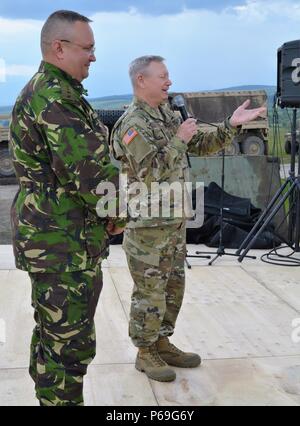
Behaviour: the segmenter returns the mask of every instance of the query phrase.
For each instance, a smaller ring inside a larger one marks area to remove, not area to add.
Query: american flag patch
[[[128,145],[138,134],[138,133],[134,128],[130,128],[126,133],[123,138],[123,142]]]

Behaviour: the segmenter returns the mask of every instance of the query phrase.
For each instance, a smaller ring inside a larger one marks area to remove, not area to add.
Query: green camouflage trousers
[[[32,284],[32,303],[36,325],[32,335],[30,366],[29,372],[35,383],[36,395],[42,405],[83,405],[83,377],[86,373],[88,365],[95,356],[96,346],[94,320],[93,320],[97,304],[102,287],[102,278],[101,263],[93,270],[59,273],[29,273]]]
[[[128,265],[134,282],[134,286],[131,301],[131,307],[129,327],[129,334],[135,346],[149,346],[155,342],[159,336],[169,336],[173,334],[176,320],[183,300],[185,281],[184,262],[186,253],[185,236],[185,224],[160,227],[126,229],[124,237],[123,247],[126,253]]]

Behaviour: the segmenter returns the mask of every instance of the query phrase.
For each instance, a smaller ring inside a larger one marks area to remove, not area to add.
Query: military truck
[[[199,125],[204,130],[214,130],[216,126],[223,122],[225,118],[231,115],[235,109],[248,99],[250,100],[250,104],[249,108],[255,108],[263,105],[267,107],[267,93],[262,90],[248,91],[235,91],[213,92],[194,92],[172,93],[171,98],[179,93],[184,97],[187,111],[194,117],[200,120]],[[269,129],[267,113],[265,117],[260,117],[256,120],[242,126],[239,136],[234,138],[231,145],[226,150],[226,155],[232,155],[244,154],[249,155],[268,155],[268,135]]]
[[[199,125],[203,130],[215,130],[215,126],[221,124],[225,118],[231,115],[236,108],[242,104],[245,100],[250,99],[250,104],[249,108],[253,108],[267,104],[267,92],[260,90],[256,91],[237,91],[215,92],[191,92],[171,93],[169,98],[171,105],[173,96],[180,94],[184,97],[185,101],[186,107],[190,115],[200,120]],[[256,120],[242,126],[239,136],[234,138],[230,146],[226,148],[226,155],[232,155],[244,154],[249,155],[268,155],[268,135],[269,129],[267,113],[265,117],[260,117]],[[124,110],[97,110],[99,116],[102,121],[110,130],[119,117],[123,114]]]
[[[14,176],[14,169],[9,150],[8,138],[9,132],[9,127],[10,115],[6,114],[5,115],[1,114],[0,117],[0,177],[7,177]]]
[[[207,123],[199,123],[199,126],[205,130],[213,130],[216,128],[208,123],[217,125],[224,121],[225,118],[232,114],[237,107],[247,99],[251,101],[249,108],[252,108],[267,104],[267,95],[265,91],[228,91],[224,92],[188,92],[180,93],[185,98],[186,106],[189,113],[196,118]],[[267,142],[269,129],[267,115],[261,118],[242,126],[241,132],[239,136],[234,138],[231,144],[226,150],[226,155],[236,155],[240,154],[253,155],[268,155],[268,146]],[[8,128],[10,115],[0,115],[0,177],[7,177],[15,175],[9,152],[8,141]],[[102,122],[108,127],[110,131],[117,120],[124,112],[126,108],[121,109],[116,109],[110,110],[98,109],[97,112]],[[170,102],[172,97],[179,93],[172,93],[170,96]]]

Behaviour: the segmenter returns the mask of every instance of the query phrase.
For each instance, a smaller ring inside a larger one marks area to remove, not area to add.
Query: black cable
[[[207,124],[214,127],[218,128],[221,126],[217,125],[216,125],[212,123],[201,120],[197,118],[196,121],[196,123],[202,123]]]
[[[286,255],[283,255],[279,253],[278,254],[278,250],[286,249],[287,247],[291,248],[288,246],[282,246],[279,248],[275,248],[273,249],[269,252],[261,256],[261,260],[265,263],[271,264],[279,266],[291,266],[295,267],[300,266],[300,259],[290,257],[297,253],[293,250],[290,254]],[[273,255],[278,256],[278,259],[272,258]]]

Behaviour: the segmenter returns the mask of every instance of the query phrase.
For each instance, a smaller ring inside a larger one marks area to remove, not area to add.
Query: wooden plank
[[[130,273],[127,267],[110,267],[110,273],[123,307],[126,314],[127,320],[129,319],[130,306],[131,302],[131,295],[134,284]]]
[[[181,312],[177,322],[174,338],[188,349],[192,348],[201,353],[206,358],[227,358],[234,357],[299,355],[300,351],[300,346],[293,342],[291,338],[292,331],[291,322],[295,315],[295,311],[279,298],[261,285],[241,268],[229,267],[222,268],[222,275],[219,268],[195,267],[187,273],[186,294]]]
[[[95,320],[97,339],[97,353],[93,363],[97,364],[122,363],[131,363],[135,361],[136,349],[132,344],[128,336],[128,324],[126,316],[108,269],[103,268],[104,285],[95,316]]]
[[[16,269],[15,262],[12,245],[0,245],[0,270],[14,270]],[[7,228],[8,227],[4,228],[4,223],[1,225],[0,223],[0,234],[1,242],[4,238],[4,231],[5,233]],[[1,211],[1,206],[0,209]]]
[[[284,357],[282,358],[242,359],[228,360],[213,360],[207,361],[201,366],[195,369],[176,369],[177,378],[175,382],[163,384],[152,380],[152,386],[159,404],[167,406],[194,405],[199,406],[206,405],[210,406],[243,405],[252,406],[259,405],[263,406],[270,405],[300,406],[300,390],[299,385],[300,373],[300,357]]]
[[[294,267],[267,265],[263,267],[258,268],[248,265],[243,268],[259,282],[273,293],[283,300],[289,305],[296,310],[300,317],[300,291],[299,272],[299,268]]]
[[[128,319],[131,293],[133,284],[122,248],[113,246],[111,250],[111,267],[108,260],[103,270],[104,285],[95,319],[97,334],[97,355],[89,370],[85,383],[86,405],[151,405],[157,402],[161,405],[300,405],[300,344],[292,341],[292,320],[299,315],[299,289],[297,268],[289,268],[265,265],[261,262],[238,264],[235,259],[221,259],[215,267],[195,266],[190,270],[186,270],[186,294],[172,341],[184,350],[198,352],[204,359],[202,367],[194,369],[176,369],[177,377],[175,383],[161,383],[148,380],[145,375],[135,370],[134,366],[136,351],[128,336]],[[7,342],[0,346],[0,400],[2,405],[31,405],[35,403],[33,385],[27,371],[31,333],[33,326],[33,313],[30,303],[31,286],[26,272],[15,270],[0,270],[0,318],[4,318],[7,324]],[[203,261],[196,258],[198,265]]]
[[[0,318],[3,318],[6,324],[6,343],[0,346],[0,368],[14,368],[27,367],[29,358],[29,347],[31,338],[32,330],[34,326],[33,313],[31,306],[31,285],[27,272],[16,270],[7,272],[5,280],[1,282],[0,313]],[[2,274],[6,271],[0,271]]]
[[[145,374],[138,372],[133,365],[108,364],[99,366],[94,365],[89,368],[87,377],[85,378],[84,391],[86,405],[100,406],[142,406],[157,405],[157,403],[150,384]]]
[[[28,368],[16,369],[10,368],[8,369],[0,369],[0,406],[38,406],[39,404],[36,398],[35,399],[34,383],[28,373]]]

